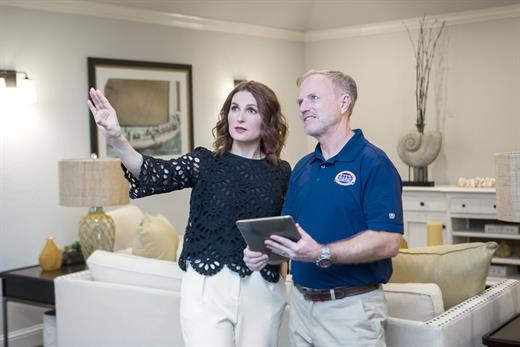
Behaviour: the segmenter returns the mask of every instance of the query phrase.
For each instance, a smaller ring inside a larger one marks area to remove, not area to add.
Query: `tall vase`
[[[62,262],[62,253],[55,243],[53,237],[47,237],[46,242],[39,255],[39,263],[41,268],[45,271],[52,271],[61,268]]]

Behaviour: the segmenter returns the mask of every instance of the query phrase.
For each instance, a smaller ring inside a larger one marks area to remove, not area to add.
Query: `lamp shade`
[[[129,200],[128,194],[129,186],[122,174],[119,159],[71,159],[59,161],[59,193],[60,205],[78,207],[88,207],[107,206],[127,204]]]
[[[509,152],[505,153],[499,153],[495,154],[496,193],[496,198],[497,202],[496,207],[496,211],[497,219],[512,222],[520,222],[520,152]]]

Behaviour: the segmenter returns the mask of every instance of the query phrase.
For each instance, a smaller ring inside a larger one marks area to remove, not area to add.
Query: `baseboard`
[[[43,324],[37,324],[32,326],[24,328],[9,332],[9,344],[11,347],[22,346],[32,346],[43,345]],[[0,334],[0,342],[3,346],[4,340],[4,334]]]

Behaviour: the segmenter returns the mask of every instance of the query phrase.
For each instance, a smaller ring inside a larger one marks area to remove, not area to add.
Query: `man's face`
[[[323,135],[334,134],[337,129],[341,127],[346,130],[348,119],[347,115],[342,115],[342,96],[335,91],[332,81],[328,77],[317,74],[307,77],[300,86],[298,100],[300,115],[304,125],[304,130],[307,135],[315,137],[319,140]]]

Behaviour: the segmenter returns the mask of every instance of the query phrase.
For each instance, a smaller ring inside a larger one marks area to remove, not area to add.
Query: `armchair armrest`
[[[67,347],[84,346],[184,346],[179,320],[180,292],[131,285],[92,281],[89,270],[60,277],[55,280],[58,345]]]
[[[491,330],[496,328],[520,311],[520,281],[514,280],[506,280],[469,299],[426,322],[421,322],[389,317],[386,333],[387,347],[428,346],[447,347],[470,346],[482,346],[482,336]]]

